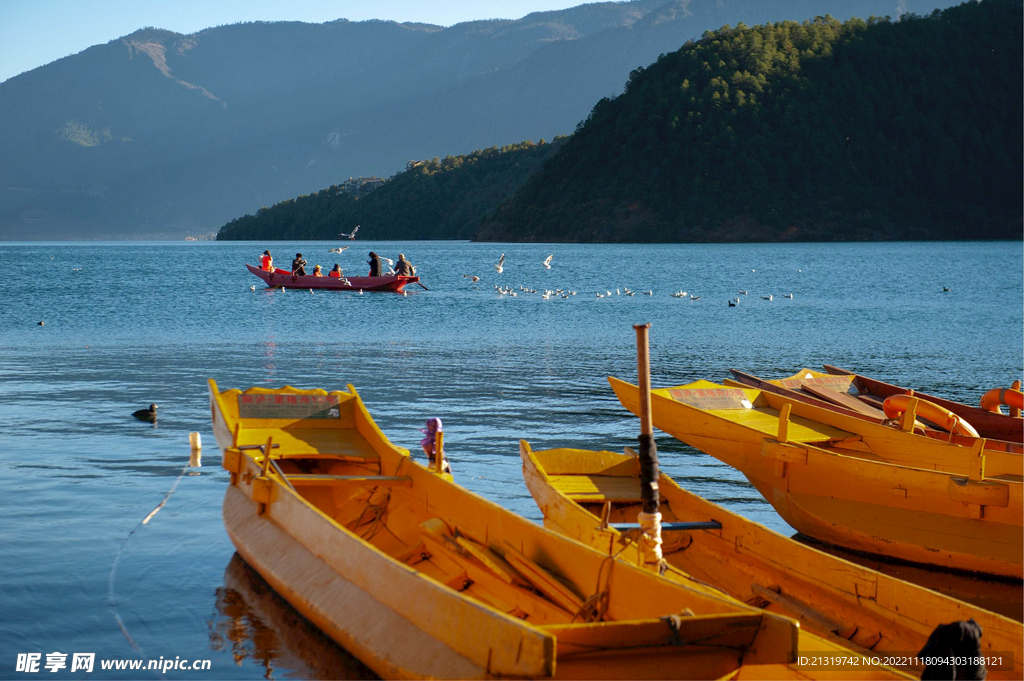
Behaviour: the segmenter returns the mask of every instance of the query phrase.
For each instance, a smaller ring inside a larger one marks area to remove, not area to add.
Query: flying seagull
[[[355,236],[359,229],[359,224],[353,228],[352,233],[339,233],[338,236],[345,237],[351,240],[355,240]]]
[[[543,266],[547,269],[548,269],[552,268],[550,264],[553,258],[553,255],[549,255],[543,262]]]
[[[503,267],[505,259],[505,254],[503,253],[500,257],[498,262],[495,266],[496,272],[499,274],[503,273]]]
[[[480,277],[472,275],[465,274],[461,275],[465,278],[470,278],[473,284],[479,281]]]
[[[351,247],[339,247],[337,248],[328,249],[330,253],[341,253],[345,250],[346,250]]]

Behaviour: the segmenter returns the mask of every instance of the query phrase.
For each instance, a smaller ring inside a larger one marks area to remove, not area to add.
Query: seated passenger
[[[313,274],[313,276],[317,277],[321,277],[323,276],[321,268],[319,264],[314,267]]]
[[[399,254],[398,260],[395,266],[395,271],[397,275],[404,276],[413,276],[414,274],[413,268],[410,262],[406,260],[404,254]]]
[[[334,267],[329,273],[329,277],[341,277],[343,274],[339,264],[335,263]]]
[[[261,269],[265,271],[273,271],[273,260],[271,254],[269,250],[265,250],[261,258]]]
[[[297,253],[295,258],[292,263],[292,275],[298,276],[302,276],[306,275],[305,268],[307,261],[303,259],[301,253]]]

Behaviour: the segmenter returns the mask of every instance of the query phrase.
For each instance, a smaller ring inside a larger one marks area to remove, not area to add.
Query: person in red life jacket
[[[273,271],[273,260],[271,254],[269,250],[265,250],[261,258],[261,269],[265,271]]]
[[[297,253],[295,258],[292,263],[292,275],[299,276],[306,276],[305,267],[307,260],[303,259],[301,253]]]
[[[338,263],[335,263],[334,267],[329,273],[329,277],[341,277],[343,273]]]

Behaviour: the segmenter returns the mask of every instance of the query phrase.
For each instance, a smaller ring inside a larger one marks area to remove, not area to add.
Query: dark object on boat
[[[972,619],[953,622],[936,627],[919,653],[917,657],[940,659],[954,658],[963,663],[958,665],[927,665],[921,675],[921,680],[953,679],[962,679],[982,681],[987,678],[987,670],[981,659],[981,647],[982,627]]]
[[[132,414],[135,418],[146,422],[155,423],[157,419],[157,404],[151,404],[148,410],[141,409],[136,411]]]

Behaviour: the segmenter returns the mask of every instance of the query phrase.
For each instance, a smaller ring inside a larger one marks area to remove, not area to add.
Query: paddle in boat
[[[1020,444],[1024,443],[1024,419],[1021,415],[1024,407],[1024,394],[1020,389],[1020,381],[1014,381],[1012,388],[994,388],[986,392],[980,399],[980,405],[976,407],[935,396],[900,387],[829,365],[823,365],[828,374],[838,376],[852,376],[857,398],[879,408],[886,398],[897,395],[912,395],[932,403],[970,423],[980,436]],[[1001,406],[1007,406],[1008,414],[1002,413]]]
[[[708,584],[739,600],[799,620],[803,629],[859,652],[882,656],[923,649],[934,628],[953,621],[972,619],[982,627],[981,649],[985,655],[1011,650],[1015,658],[989,667],[989,678],[1021,678],[1023,671],[1021,650],[1024,628],[1019,622],[833,556],[767,529],[681,488],[663,472],[658,479],[664,560],[669,565],[663,576],[676,582]],[[617,529],[616,525],[635,522],[641,509],[640,464],[635,451],[624,454],[563,448],[535,452],[526,441],[519,442],[525,482],[544,517],[544,526],[590,545],[602,552],[635,564],[643,564],[634,531]],[[908,666],[902,670],[920,675],[921,668]]]
[[[536,525],[460,487],[434,468],[421,466],[380,432],[352,385],[345,391],[256,388],[222,391],[209,380],[212,425],[230,480],[223,504],[224,525],[239,554],[299,612],[384,678],[808,678],[815,675],[794,669],[800,631],[797,621],[740,603],[727,595],[667,580]],[[824,674],[849,678],[893,678],[902,676],[886,667],[861,668]]]
[[[791,399],[855,416],[868,421],[899,428],[904,413],[912,409],[916,417],[913,427],[914,433],[970,447],[974,445],[979,433],[966,419],[911,391],[905,394],[895,394],[883,399],[876,395],[862,391],[861,384],[855,375],[832,375],[805,368],[787,378],[767,380],[730,368],[733,378],[724,380],[725,385],[733,387],[750,387],[780,394]],[[1024,453],[1024,443],[987,438],[986,450],[999,450],[1020,454]]]
[[[419,282],[419,277],[395,275],[374,277],[339,277],[303,275],[294,275],[288,270],[277,269],[268,271],[246,264],[248,271],[262,280],[270,287],[308,289],[381,291],[401,293],[407,285]]]
[[[1022,458],[1019,454],[986,450],[983,437],[971,448],[905,432],[914,425],[911,418],[898,430],[762,390],[728,387],[705,381],[651,392],[653,424],[676,438],[739,469],[789,524],[801,533],[827,543],[919,563],[1022,579],[1022,513],[1024,509]],[[609,382],[623,406],[635,413],[639,411],[637,387],[609,376]]]

